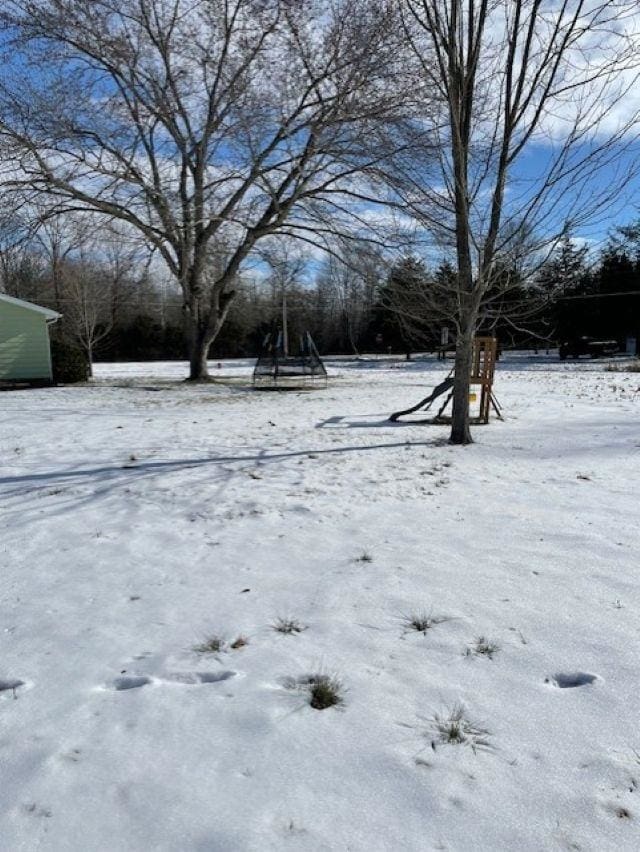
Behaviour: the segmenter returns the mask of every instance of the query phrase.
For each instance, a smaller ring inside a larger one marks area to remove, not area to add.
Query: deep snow
[[[447,427],[388,424],[387,414],[415,402],[445,374],[441,363],[331,361],[329,387],[302,393],[257,393],[248,389],[249,363],[226,362],[214,373],[235,379],[230,385],[187,386],[182,364],[100,364],[94,385],[0,393],[0,850],[78,851],[403,850],[636,850],[640,848],[639,603],[640,374],[606,372],[598,362],[560,364],[554,357],[507,356],[500,365],[495,389],[508,419],[475,429],[476,444],[462,449],[446,445]],[[344,686],[343,704],[318,712],[290,682],[317,673],[334,674]],[[478,745],[442,743],[435,716],[445,717],[461,703],[470,722],[489,732]],[[408,628],[407,619],[421,613],[447,617],[422,634]],[[295,618],[307,629],[287,636],[271,629],[278,616]],[[481,636],[500,645],[493,658],[464,652]],[[221,652],[201,655],[192,649],[215,634],[228,641]],[[241,635],[249,644],[234,651],[228,645]]]

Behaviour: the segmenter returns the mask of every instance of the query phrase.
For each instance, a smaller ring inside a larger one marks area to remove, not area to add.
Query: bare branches
[[[511,288],[503,270],[516,261],[521,277],[532,272],[542,254],[547,254],[562,236],[614,203],[639,167],[632,145],[637,140],[638,112],[627,97],[640,81],[639,36],[636,4],[627,0],[565,0],[551,5],[540,0],[400,0],[404,30],[421,72],[443,99],[436,125],[431,103],[421,122],[442,145],[436,168],[427,171],[407,157],[393,160],[391,184],[398,198],[439,241],[446,256],[455,260],[456,321],[460,331],[452,441],[469,442],[467,388],[469,343],[480,318],[494,313],[497,289]]]
[[[369,140],[382,138],[385,121],[401,112],[412,86],[401,71],[403,46],[397,37],[394,4],[385,0],[294,4],[284,0],[235,0],[221,4],[205,0],[25,0],[6,0],[0,14],[8,51],[6,80],[0,83],[0,143],[11,156],[3,178],[13,187],[72,201],[79,208],[120,219],[137,229],[160,252],[182,288],[187,315],[198,318],[191,330],[193,352],[199,350],[200,365],[191,370],[203,374],[205,351],[224,320],[223,293],[258,241],[283,229],[301,202],[321,205],[341,191],[351,191],[354,179],[370,167]],[[202,283],[210,240],[229,246],[228,265],[206,289]],[[377,161],[390,156],[390,147],[376,151]],[[58,94],[54,104],[46,95],[53,90]]]

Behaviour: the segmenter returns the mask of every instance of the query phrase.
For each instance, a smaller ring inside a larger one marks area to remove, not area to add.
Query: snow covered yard
[[[0,394],[0,849],[5,850],[141,850],[228,852],[244,850],[455,850],[636,850],[640,848],[639,573],[640,374],[607,372],[597,363],[560,364],[553,358],[508,356],[499,366],[495,389],[508,420],[475,429],[476,444],[462,449],[446,445],[447,428],[386,423],[389,412],[415,402],[444,375],[441,363],[330,361],[330,386],[305,393],[257,393],[247,388],[248,363],[225,363],[217,373],[237,377],[233,384],[192,387],[180,383],[183,365],[100,365],[95,385]],[[338,680],[338,705],[319,711],[308,703],[312,674]],[[278,618],[297,621],[298,633],[274,630]],[[220,650],[193,650],[218,638]]]

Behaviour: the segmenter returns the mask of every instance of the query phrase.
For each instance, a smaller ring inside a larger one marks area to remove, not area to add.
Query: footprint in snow
[[[152,678],[145,676],[124,676],[113,679],[112,688],[117,691],[121,691],[131,689],[138,688],[152,683]]]
[[[219,672],[199,672],[169,673],[163,678],[155,678],[144,675],[138,676],[121,676],[114,679],[111,683],[110,688],[116,691],[120,691],[138,688],[155,683],[177,684],[190,685],[216,683],[226,680],[236,675],[235,671],[224,670]]]
[[[177,683],[189,685],[203,683],[214,683],[226,680],[236,675],[236,671],[226,670],[216,672],[198,672],[176,673],[168,674],[164,681],[170,683]]]
[[[573,688],[589,685],[601,679],[599,676],[585,672],[573,672],[557,673],[550,677],[545,678],[545,682],[555,687],[562,689]]]
[[[0,692],[8,691],[12,692],[14,698],[17,698],[16,690],[20,687],[25,686],[25,682],[19,679],[15,678],[8,678],[6,679],[0,679]]]

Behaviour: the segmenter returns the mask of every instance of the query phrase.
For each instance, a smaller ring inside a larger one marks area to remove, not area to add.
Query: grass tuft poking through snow
[[[302,633],[307,627],[297,620],[292,618],[284,618],[278,617],[275,622],[271,625],[273,630],[280,633],[288,635]]]
[[[369,552],[365,550],[361,554],[361,555],[357,557],[355,561],[358,562],[369,563],[373,562],[373,555]]]
[[[249,643],[249,639],[243,635],[239,635],[230,645],[231,650],[237,650],[247,646]]]
[[[494,640],[487,639],[483,635],[474,640],[473,644],[469,645],[465,651],[465,655],[470,656],[485,656],[489,659],[493,659],[493,657],[500,649],[500,645]]]
[[[344,703],[344,686],[337,676],[324,673],[316,673],[297,679],[290,679],[285,684],[287,688],[307,692],[310,706],[315,709],[321,710],[340,705]]]
[[[311,678],[309,684],[310,706],[315,709],[322,710],[343,703],[342,690],[342,684],[337,678],[327,675],[316,675]]]
[[[423,611],[410,614],[403,617],[403,622],[407,630],[411,630],[425,634],[429,630],[435,626],[450,620],[448,616],[435,616],[430,613],[428,614]]]
[[[212,635],[203,642],[193,647],[194,651],[201,654],[213,654],[221,652],[225,646],[225,642],[224,638],[218,635]]]
[[[440,743],[455,745],[469,745],[475,753],[478,749],[490,749],[489,731],[470,720],[463,704],[457,703],[445,714],[435,714],[433,718],[434,727]],[[435,749],[436,741],[432,741],[432,745]]]

